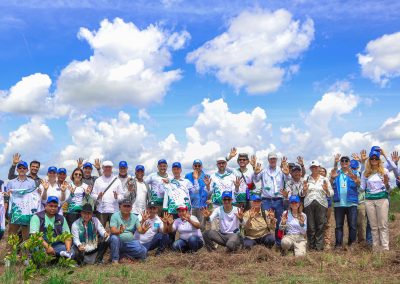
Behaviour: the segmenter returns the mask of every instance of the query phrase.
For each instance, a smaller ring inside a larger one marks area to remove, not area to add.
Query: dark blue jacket
[[[208,198],[208,194],[206,190],[206,186],[203,179],[205,177],[205,173],[202,171],[200,176],[198,180],[200,189],[198,193],[193,193],[190,194],[191,204],[192,208],[200,208],[205,207],[207,206],[206,202]],[[193,172],[186,174],[185,178],[189,180],[193,185],[194,183]]]
[[[358,188],[357,184],[353,180],[348,177],[346,182],[347,184],[347,203],[353,203],[358,204]],[[333,183],[333,192],[334,190],[333,201],[336,203],[340,203],[340,176],[341,172],[340,169],[337,173],[339,174],[335,179]],[[353,170],[353,173],[358,176],[360,176],[359,172]]]

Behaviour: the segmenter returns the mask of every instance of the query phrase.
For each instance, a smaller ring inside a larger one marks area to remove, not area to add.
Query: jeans
[[[304,212],[307,216],[307,234],[308,244],[310,249],[323,250],[324,248],[324,228],[326,221],[326,215],[327,209],[315,200],[313,200],[308,206],[304,208]]]
[[[169,238],[167,234],[164,234],[159,232],[159,233],[156,234],[150,242],[144,243],[142,244],[146,249],[148,251],[152,250],[157,249],[157,251],[156,253],[158,254],[164,251],[166,247],[169,243]]]
[[[343,228],[345,216],[347,217],[347,221],[349,230],[348,245],[352,245],[356,241],[357,233],[357,217],[358,211],[357,206],[352,206],[348,207],[335,207],[334,210],[336,224],[335,233],[335,247],[339,247],[343,245]]]
[[[176,251],[185,252],[195,252],[199,250],[199,249],[203,247],[203,240],[198,236],[192,236],[186,241],[182,239],[179,239],[174,242],[172,246],[172,250]]]
[[[119,237],[120,236],[113,235],[110,237],[110,241],[112,261],[119,261],[120,259],[121,258],[126,257],[134,259],[139,259],[143,260],[147,257],[147,252],[146,248],[142,245],[141,245],[139,241],[135,240],[134,240],[127,242],[122,242]]]
[[[256,239],[251,239],[246,237],[245,236],[243,245],[245,249],[250,249],[257,244],[259,244],[263,245],[268,248],[272,248],[275,243],[275,238],[272,234],[268,234],[264,236]]]
[[[66,251],[66,248],[65,243],[61,242],[56,242],[51,245],[55,252],[55,255],[58,257],[60,257],[60,253],[63,251]],[[74,258],[75,256],[74,250],[71,248],[70,252],[71,254],[71,258]]]
[[[368,245],[372,245],[372,232],[371,227],[367,216],[366,236],[366,240]]]
[[[284,211],[284,209],[283,198],[269,199],[264,199],[263,197],[262,204],[262,210],[267,210],[272,208],[273,209],[275,213],[275,217],[277,220],[275,232],[275,242],[278,247],[282,246],[281,245],[281,240],[278,236],[279,225],[281,220],[281,217]]]

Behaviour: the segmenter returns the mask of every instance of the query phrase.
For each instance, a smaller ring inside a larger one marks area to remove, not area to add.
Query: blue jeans
[[[119,261],[120,259],[121,258],[126,257],[134,259],[139,259],[144,260],[147,255],[147,251],[146,249],[143,245],[142,246],[138,240],[134,240],[127,242],[122,242],[119,237],[115,235],[111,235],[110,239],[110,243],[111,251],[112,261]]]
[[[255,239],[251,239],[246,237],[245,236],[243,245],[245,249],[251,249],[254,245],[259,244],[266,246],[264,247],[272,248],[275,243],[275,238],[272,234],[268,234],[268,235]]]
[[[370,244],[372,247],[372,233],[370,225],[368,218],[368,217],[367,215],[367,219],[366,234],[366,240],[369,246]]]
[[[157,254],[163,252],[168,244],[169,242],[169,238],[168,234],[157,233],[150,242],[144,243],[142,244],[146,249],[148,251],[152,250],[157,249]]]
[[[57,257],[60,257],[60,252],[62,251],[66,251],[66,248],[65,243],[61,242],[56,242],[51,245],[54,250]],[[74,258],[75,256],[74,250],[71,248],[70,252],[71,254],[71,258]]]
[[[335,246],[337,247],[342,246],[343,242],[343,229],[345,215],[347,217],[347,221],[349,230],[349,235],[348,244],[349,246],[356,241],[357,231],[357,216],[358,212],[357,210],[357,206],[352,206],[348,207],[335,207],[334,210],[336,226],[335,231]]]
[[[187,241],[180,239],[176,240],[172,245],[172,250],[176,251],[185,252],[195,252],[202,248],[204,244],[202,240],[199,236],[191,236]]]
[[[278,232],[279,226],[284,209],[283,198],[271,199],[264,199],[263,197],[262,204],[262,210],[267,210],[271,208],[273,209],[275,213],[275,217],[277,220],[275,232],[275,240],[276,246],[280,247],[281,245],[281,239],[278,238]]]

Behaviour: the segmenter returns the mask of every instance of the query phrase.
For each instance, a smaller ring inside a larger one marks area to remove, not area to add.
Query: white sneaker
[[[71,258],[71,256],[72,256],[70,252],[65,251],[61,251],[60,254],[60,256],[67,258]]]

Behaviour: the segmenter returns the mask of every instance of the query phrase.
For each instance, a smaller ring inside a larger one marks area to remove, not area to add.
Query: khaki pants
[[[306,255],[306,251],[307,241],[303,235],[286,235],[282,238],[281,242],[281,246],[284,251],[287,251],[293,249],[294,251],[295,256],[304,256]]]
[[[357,226],[357,241],[360,243],[365,241],[366,231],[366,209],[365,202],[358,205]]]
[[[324,240],[325,246],[330,246],[332,241],[331,238],[332,234],[331,230],[332,226],[331,227],[333,207],[331,207],[327,209],[327,220],[324,229]]]
[[[389,203],[388,199],[378,199],[376,200],[366,200],[365,202],[366,210],[371,228],[372,233],[373,245],[373,250],[389,250],[389,234],[388,221]]]
[[[19,228],[21,228],[22,237],[23,241],[27,240],[29,237],[29,226],[25,226],[16,224],[9,224],[8,233],[8,235],[14,234],[17,235],[18,233]]]

